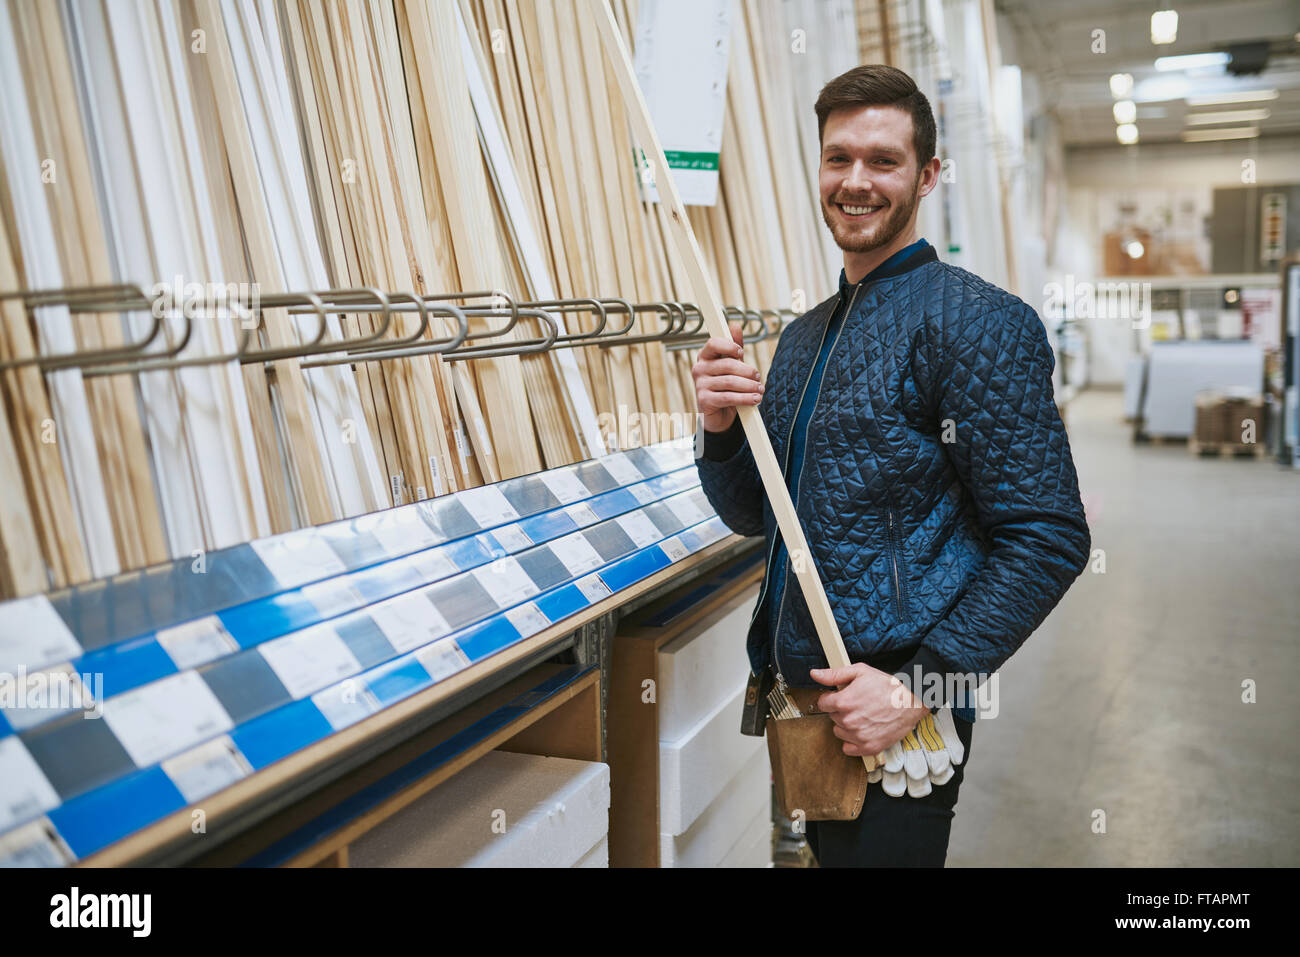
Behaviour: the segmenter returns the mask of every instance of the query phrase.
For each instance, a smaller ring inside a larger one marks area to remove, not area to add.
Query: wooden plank
[[[711,337],[729,338],[729,331],[722,307],[703,260],[636,81],[631,62],[607,0],[588,0],[587,14],[597,19],[606,55],[613,64],[637,140],[651,160],[660,197],[665,204],[674,242],[680,253]],[[824,653],[831,668],[847,667],[850,661],[780,469],[758,409],[745,405],[737,410],[766,492],[792,559],[791,565],[806,600]]]

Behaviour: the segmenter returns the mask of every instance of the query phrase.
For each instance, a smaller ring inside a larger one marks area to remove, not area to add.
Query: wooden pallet
[[[1263,458],[1267,451],[1263,443],[1203,442],[1191,437],[1188,441],[1188,449],[1193,455],[1204,456],[1216,456],[1224,458],[1240,457],[1257,458]]]

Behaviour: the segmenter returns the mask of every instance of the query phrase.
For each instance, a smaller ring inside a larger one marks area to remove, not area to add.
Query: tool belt
[[[830,689],[773,687],[770,672],[752,679],[747,691],[742,732],[766,735],[777,806],[784,816],[806,820],[854,820],[860,814],[869,784],[879,782],[888,797],[922,797],[930,793],[932,786],[946,784],[965,755],[948,707],[926,717],[904,738],[876,757],[861,758],[843,754],[843,741],[835,735],[833,717],[816,709],[818,699]]]

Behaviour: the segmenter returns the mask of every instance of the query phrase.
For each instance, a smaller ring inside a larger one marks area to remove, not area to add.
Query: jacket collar
[[[938,261],[937,250],[922,237],[911,245],[900,250],[875,269],[869,273],[855,284],[847,283],[845,270],[842,267],[839,278],[839,291],[845,296],[850,295],[853,288],[869,281],[873,282],[894,277],[903,274],[930,262]]]

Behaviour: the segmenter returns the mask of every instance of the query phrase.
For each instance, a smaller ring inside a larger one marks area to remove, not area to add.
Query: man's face
[[[930,191],[923,186],[913,146],[913,126],[910,114],[892,105],[837,109],[828,115],[823,132],[819,179],[822,214],[838,246],[846,252],[864,253],[886,246],[911,223],[919,197]]]

